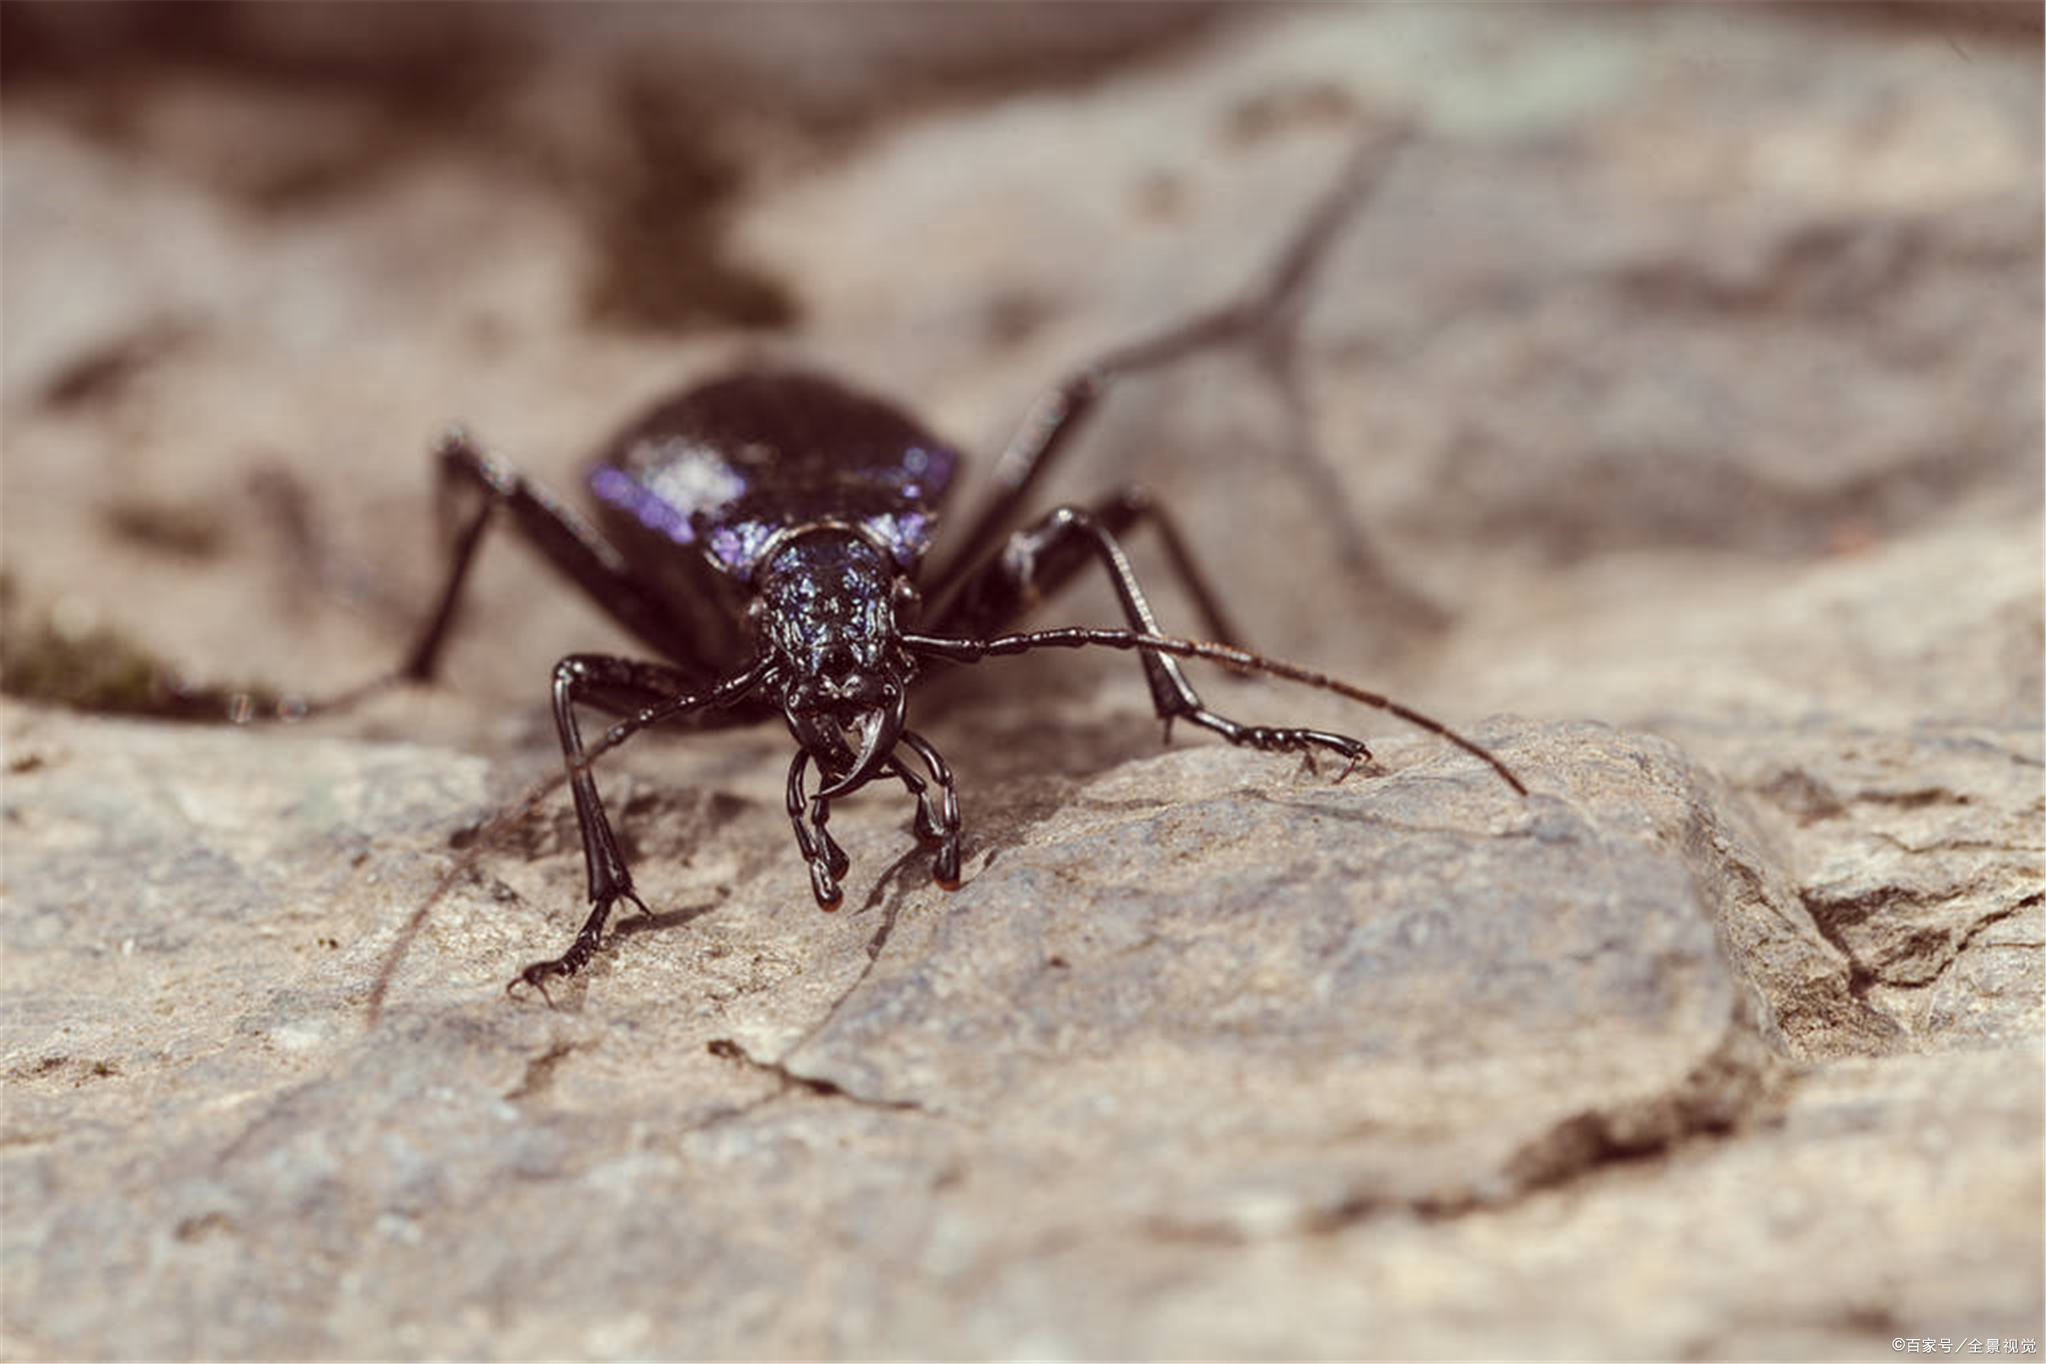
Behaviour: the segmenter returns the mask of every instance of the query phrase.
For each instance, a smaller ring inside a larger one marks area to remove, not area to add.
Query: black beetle
[[[959,884],[961,815],[951,772],[931,743],[906,725],[906,696],[923,660],[962,663],[1044,647],[1104,646],[1137,651],[1160,719],[1193,723],[1236,743],[1272,751],[1330,750],[1352,767],[1370,755],[1361,740],[1317,730],[1243,725],[1206,708],[1175,659],[1200,656],[1305,682],[1390,711],[1484,758],[1515,791],[1526,790],[1498,758],[1437,722],[1376,694],[1243,649],[1172,522],[1144,491],[1129,488],[1088,507],[1064,506],[1006,536],[1032,489],[1113,379],[1220,344],[1270,337],[1288,322],[1320,257],[1401,137],[1364,140],[1332,190],[1310,212],[1265,281],[1238,303],[1191,319],[1084,367],[1041,400],[994,469],[991,489],[949,562],[923,573],[942,507],[962,468],[960,455],[892,405],[810,372],[750,369],[697,385],[657,405],[610,440],[587,474],[602,532],[454,431],[438,447],[442,497],[481,497],[455,533],[446,583],[418,641],[394,675],[350,694],[349,701],[393,680],[430,680],[451,630],[464,581],[486,527],[500,513],[592,601],[666,662],[577,653],[555,665],[551,695],[586,858],[591,913],[564,955],[524,967],[511,985],[575,973],[594,952],[611,909],[622,899],[644,911],[590,772],[591,759],[643,727],[689,715],[697,726],[746,724],[779,715],[798,745],[787,778],[787,810],[820,907],[836,908],[849,859],[826,830],[831,802],[883,777],[900,780],[917,803],[916,834],[934,849],[933,878],[948,889]],[[1117,536],[1140,523],[1157,528],[1171,563],[1219,644],[1163,636]],[[1108,572],[1129,628],[994,633],[1092,563]],[[578,704],[630,718],[587,747],[577,727]]]

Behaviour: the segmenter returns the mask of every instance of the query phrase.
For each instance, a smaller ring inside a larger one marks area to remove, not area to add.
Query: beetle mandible
[[[1183,721],[1258,750],[1335,753],[1350,769],[1370,756],[1360,739],[1312,729],[1241,724],[1206,707],[1176,660],[1200,656],[1305,682],[1393,712],[1481,757],[1517,792],[1526,790],[1499,758],[1436,721],[1375,693],[1245,650],[1168,514],[1142,489],[1125,489],[1088,506],[1065,505],[1016,530],[1026,499],[1115,379],[1218,346],[1268,336],[1289,323],[1318,263],[1406,135],[1404,128],[1360,140],[1331,189],[1310,209],[1265,278],[1239,301],[1186,320],[1084,366],[1042,397],[995,466],[984,502],[949,559],[925,573],[941,510],[961,471],[961,456],[896,407],[811,371],[749,368],[689,388],[658,404],[610,439],[587,471],[596,527],[453,430],[437,448],[441,496],[481,499],[452,535],[446,581],[419,637],[396,672],[344,698],[352,701],[389,682],[431,680],[452,630],[464,583],[486,528],[501,516],[600,609],[665,661],[575,653],[553,668],[551,699],[585,855],[591,911],[566,952],[523,968],[509,986],[574,974],[592,957],[611,912],[622,900],[645,912],[591,773],[592,758],[642,728],[688,715],[699,728],[781,719],[797,746],[787,774],[787,811],[819,907],[836,909],[850,860],[826,829],[832,803],[878,780],[899,780],[916,803],[915,832],[933,850],[932,877],[947,890],[959,885],[961,813],[951,770],[934,746],[908,725],[907,692],[927,659],[963,663],[1045,647],[1105,646],[1137,652],[1160,720]],[[1217,644],[1163,636],[1118,537],[1140,524],[1152,527]],[[1108,574],[1128,628],[998,632],[1092,564]],[[579,705],[627,718],[592,746],[580,736]]]

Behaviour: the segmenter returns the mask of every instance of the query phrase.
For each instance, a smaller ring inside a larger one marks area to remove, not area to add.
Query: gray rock
[[[1536,790],[1525,802],[1462,755],[1400,743],[1389,774],[1333,786],[1280,760],[1203,745],[1077,777],[974,786],[971,882],[951,897],[887,869],[866,912],[819,917],[774,810],[739,793],[641,800],[619,785],[650,895],[671,921],[625,935],[549,1009],[496,988],[518,963],[561,942],[576,914],[579,850],[552,834],[484,853],[409,949],[378,1027],[365,1032],[364,1004],[393,934],[455,852],[445,836],[490,809],[478,760],[430,750],[266,733],[173,731],[13,710],[8,750],[41,760],[9,783],[7,817],[23,837],[8,869],[9,1302],[49,1305],[12,1327],[36,1350],[233,1355],[450,1352],[475,1336],[432,1310],[445,1293],[479,1294],[516,1352],[861,1353],[892,1348],[887,1266],[960,1257],[995,1263],[1137,1236],[1215,1246],[1325,1232],[1374,1215],[1449,1217],[1513,1201],[1609,1161],[1736,1129],[1762,1111],[1775,1071],[1716,930],[1756,853],[1686,838],[1710,786],[1669,746],[1592,727],[1487,730]],[[995,1308],[923,1343],[941,1354],[1023,1339],[1058,1353],[1148,1349],[1108,1319],[1042,1323]],[[869,1271],[835,1287],[880,1315],[738,1322],[717,1305],[772,1300],[831,1242]],[[849,841],[871,881],[904,838],[899,812],[855,826]],[[617,1254],[641,1266],[634,1290],[587,1319],[568,1306],[607,1297]],[[647,1335],[606,1348],[619,1312],[645,1311]],[[117,1272],[122,1255],[169,1257],[141,1280]],[[682,888],[707,871],[728,883],[706,904]],[[499,1247],[422,1274],[451,1245]]]

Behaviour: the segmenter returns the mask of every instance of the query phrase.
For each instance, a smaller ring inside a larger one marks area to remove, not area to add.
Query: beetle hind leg
[[[954,554],[931,575],[931,599],[941,603],[977,571],[988,546],[1021,520],[1032,492],[1073,441],[1113,386],[1126,377],[1162,370],[1199,353],[1235,347],[1247,350],[1277,385],[1296,413],[1304,410],[1305,394],[1300,374],[1299,327],[1317,275],[1346,227],[1369,200],[1413,130],[1401,123],[1369,130],[1356,141],[1326,190],[1299,218],[1262,274],[1241,295],[1095,358],[1044,394],[994,465],[981,509],[969,519]],[[1356,530],[1334,478],[1303,422],[1293,432],[1298,463],[1317,499],[1335,510],[1346,556],[1364,567],[1361,533]]]

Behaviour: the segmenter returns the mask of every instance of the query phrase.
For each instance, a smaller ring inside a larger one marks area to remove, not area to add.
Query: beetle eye
[[[892,603],[895,616],[899,622],[914,620],[921,606],[921,595],[913,584],[906,578],[898,578],[895,583],[892,595]]]

